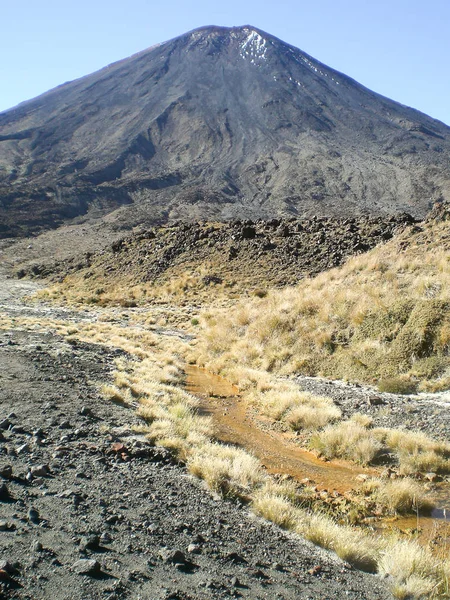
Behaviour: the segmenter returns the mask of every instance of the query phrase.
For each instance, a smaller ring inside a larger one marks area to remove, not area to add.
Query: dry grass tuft
[[[383,541],[352,527],[346,526],[340,526],[333,522],[330,518],[323,515],[312,515],[307,521],[301,524],[298,529],[301,534],[314,543],[323,547],[334,551],[339,557],[348,562],[357,568],[369,572],[376,572],[380,551],[383,545]]]
[[[265,492],[254,495],[252,503],[252,510],[258,515],[274,523],[282,528],[291,530],[294,529],[298,519],[298,515],[293,505],[283,497]]]
[[[391,514],[413,514],[417,512],[428,512],[432,510],[435,504],[427,495],[419,483],[409,478],[399,479],[386,482],[379,482],[378,488],[374,490],[373,495],[376,501],[388,510]]]
[[[105,384],[100,387],[100,393],[106,398],[117,404],[125,406],[132,406],[134,403],[131,395],[129,391],[121,389],[114,385],[109,385]]]
[[[343,458],[363,464],[370,464],[376,462],[381,455],[388,456],[397,464],[402,475],[413,475],[427,472],[450,473],[450,444],[433,440],[421,432],[409,432],[398,429],[370,428],[370,424],[358,416],[347,421],[329,426],[313,435],[310,441],[310,447],[326,458]],[[367,426],[361,426],[361,422]]]
[[[395,580],[394,591],[399,599],[403,596],[399,595],[407,591],[413,594],[411,598],[419,598],[423,597],[423,590],[427,590],[429,594],[432,590],[437,591],[438,586],[443,583],[441,579],[442,575],[442,565],[440,561],[432,556],[429,550],[412,541],[395,541],[388,546],[381,555],[378,564],[378,570],[381,575],[392,577]],[[416,589],[412,589],[412,585],[416,585]]]
[[[382,448],[381,443],[375,439],[369,430],[353,420],[349,420],[334,426],[330,426],[311,437],[310,444],[311,448],[327,459],[335,458],[335,457],[348,459],[364,465],[372,463],[378,456]]]
[[[265,478],[258,460],[243,450],[229,446],[224,446],[211,441],[192,450],[187,464],[189,471],[197,477],[204,480],[210,488],[226,497],[238,497],[248,499],[253,489],[263,483]]]
[[[335,405],[331,398],[314,395],[308,392],[299,390],[298,386],[288,381],[279,382],[273,378],[260,380],[255,390],[246,394],[246,399],[257,407],[261,413],[277,421],[285,422],[293,430],[313,430],[321,428],[331,422],[340,418],[341,412]]]

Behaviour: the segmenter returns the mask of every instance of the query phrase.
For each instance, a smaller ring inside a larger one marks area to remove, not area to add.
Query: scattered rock
[[[14,426],[10,428],[11,433],[18,434],[22,434],[26,432],[25,428],[22,426],[18,425],[14,425]]]
[[[99,540],[100,544],[108,544],[112,542],[112,539],[109,533],[107,532],[103,532],[101,535]]]
[[[19,564],[15,562],[10,562],[7,560],[2,559],[4,560],[0,560],[0,570],[5,572],[9,574],[10,575],[17,575],[19,572]]]
[[[31,475],[34,477],[45,477],[49,476],[50,472],[48,465],[40,465],[38,466],[32,467],[30,470]]]
[[[99,536],[95,535],[88,535],[90,536],[83,537],[80,542],[79,547],[80,551],[84,552],[87,550],[92,550],[94,551],[99,549],[100,545],[100,540]]]
[[[80,411],[79,414],[82,416],[92,417],[94,416],[91,408],[84,406],[83,406]]]
[[[101,565],[97,560],[91,559],[81,559],[72,564],[71,570],[78,574],[83,575],[94,576],[100,574],[101,570]]]
[[[28,520],[34,523],[38,523],[40,519],[39,514],[39,513],[36,509],[32,508],[30,508],[27,514]]]
[[[374,396],[369,396],[367,400],[369,405],[372,406],[377,406],[386,404],[386,400],[384,399],[380,396],[372,395]]]
[[[11,478],[13,473],[13,469],[11,465],[7,464],[9,465],[4,465],[0,467],[0,476],[5,479],[9,479]]]
[[[5,483],[1,483],[0,486],[0,501],[8,501],[10,498],[9,491],[7,486]]]

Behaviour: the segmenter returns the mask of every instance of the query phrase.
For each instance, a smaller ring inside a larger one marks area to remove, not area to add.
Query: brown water
[[[294,436],[266,428],[260,429],[264,422],[252,416],[243,400],[239,399],[239,389],[223,378],[194,366],[186,366],[186,390],[202,399],[200,407],[201,412],[212,417],[214,425],[216,440],[237,445],[248,450],[256,456],[271,474],[287,474],[300,481],[307,479],[319,489],[347,493],[362,486],[358,475],[378,476],[380,472],[373,468],[363,468],[348,462],[335,460],[326,462],[296,445]],[[438,506],[430,516],[411,516],[380,520],[376,525],[379,530],[393,529],[408,532],[417,531],[422,543],[437,545],[441,548],[450,546],[450,490],[447,483],[438,484],[435,495]]]
[[[347,462],[334,460],[326,462],[296,445],[294,437],[277,431],[261,429],[247,410],[246,404],[238,397],[238,389],[223,378],[193,366],[188,366],[186,370],[187,378],[186,389],[203,400],[200,408],[203,414],[210,415],[213,419],[216,438],[222,442],[235,444],[249,450],[257,457],[270,473],[288,474],[299,480],[310,479],[319,489],[334,490],[343,493],[359,487],[361,483],[356,477],[361,474],[376,475],[376,469],[366,469]]]

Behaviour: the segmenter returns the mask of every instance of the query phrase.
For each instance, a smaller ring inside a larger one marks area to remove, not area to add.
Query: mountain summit
[[[450,128],[436,120],[368,90],[350,78],[326,66],[300,50],[252,26],[227,28],[215,26],[200,28],[111,65],[95,73],[66,84],[0,114],[0,236],[19,235],[43,227],[53,227],[74,216],[99,216],[125,205],[116,215],[126,224],[184,218],[254,218],[287,215],[335,215],[376,214],[406,211],[421,217],[435,199],[450,199]]]

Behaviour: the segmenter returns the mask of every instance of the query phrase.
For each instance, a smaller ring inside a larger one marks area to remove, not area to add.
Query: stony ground
[[[138,421],[131,410],[108,402],[98,394],[98,383],[108,381],[118,351],[87,343],[68,343],[51,331],[28,331],[18,328],[0,331],[0,559],[0,598],[41,599],[194,599],[225,598],[384,599],[390,597],[383,580],[356,571],[333,556],[250,515],[246,507],[215,499],[166,452],[150,445],[130,429]],[[32,282],[1,279],[0,310],[11,316],[36,315],[43,309],[45,317],[74,318],[69,311],[23,304],[20,296],[33,290]]]
[[[430,394],[401,395],[386,393],[381,393],[374,389],[358,385],[312,377],[298,377],[297,380],[301,388],[310,392],[331,397],[341,410],[344,418],[349,418],[356,412],[366,414],[372,417],[374,425],[380,427],[399,428],[407,430],[418,430],[438,439],[450,441],[450,391]]]

